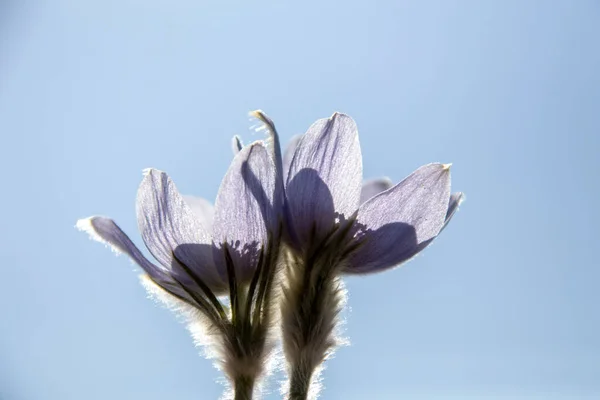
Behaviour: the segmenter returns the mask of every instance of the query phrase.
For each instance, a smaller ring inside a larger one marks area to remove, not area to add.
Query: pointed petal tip
[[[264,112],[262,110],[258,109],[249,112],[249,116],[254,118],[261,119],[265,116]]]
[[[462,205],[463,202],[466,201],[466,196],[464,192],[457,192],[452,195],[452,196],[456,198],[458,206]]]
[[[352,121],[355,121],[347,114],[342,112],[336,111],[329,117],[329,120],[334,120],[339,118],[348,119]]]
[[[86,217],[88,218],[84,218],[77,220],[75,227],[78,230],[89,234],[90,236],[97,235],[95,231],[91,222],[94,217]]]
[[[255,147],[259,147],[266,148],[267,146],[264,140],[256,140],[244,146],[244,149],[248,148],[250,153]]]
[[[243,143],[239,135],[234,135],[231,142],[232,146],[232,150],[235,156],[243,147]]]
[[[86,233],[91,237],[89,238],[102,243],[106,243],[106,241],[99,235],[94,226],[93,222],[98,219],[102,219],[104,217],[93,216],[85,218],[79,219],[76,223],[75,228],[80,231]]]
[[[144,178],[150,175],[152,175],[156,173],[160,174],[164,172],[162,171],[152,167],[148,167],[150,168],[145,168],[142,170],[142,174]]]
[[[79,219],[76,223],[75,228],[82,232],[87,233],[90,239],[96,241],[105,245],[110,248],[113,252],[117,254],[121,254],[122,252],[119,248],[115,246],[111,243],[104,239],[96,230],[94,225],[94,221],[99,220],[108,220],[108,218],[96,216],[91,217]]]
[[[260,121],[265,124],[255,129],[257,130],[257,131],[266,129],[267,128],[273,130],[275,130],[273,121],[262,110],[258,109],[253,111],[249,112],[249,116],[252,118],[258,119]]]
[[[445,164],[441,164],[443,170],[450,170],[450,169],[453,164],[451,163],[447,163]]]

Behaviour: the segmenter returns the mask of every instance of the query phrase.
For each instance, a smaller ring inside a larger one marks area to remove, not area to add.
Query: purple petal
[[[449,165],[437,164],[429,164],[418,169],[394,187],[372,198],[360,207],[357,219],[360,229],[357,236],[365,240],[350,257],[349,266],[345,272],[350,273],[363,273],[376,272],[399,264],[413,257],[438,235],[444,223],[448,208],[450,193],[450,176]]]
[[[464,199],[464,193],[460,192],[455,192],[457,193],[452,194],[449,201],[449,204],[445,219],[445,223],[448,223],[458,209],[458,208],[463,201]]]
[[[283,155],[283,162],[284,180],[287,179],[287,175],[289,171],[292,159],[302,135],[294,135],[288,143]]]
[[[440,232],[445,229],[448,224],[458,209],[458,208],[464,199],[464,193],[460,192],[456,192],[450,196],[448,208],[446,215],[444,224]]]
[[[283,206],[284,180],[283,163],[280,142],[278,133],[272,120],[261,110],[255,110],[249,114],[263,122],[263,126],[259,129],[266,129],[268,134],[268,138],[265,143],[270,151],[273,161],[275,172],[275,192],[280,193],[280,196],[276,196],[273,200],[273,207],[279,211]]]
[[[361,204],[378,194],[392,187],[392,182],[387,178],[379,178],[377,179],[373,179],[363,182],[360,199]]]
[[[243,147],[243,143],[241,139],[238,135],[235,135],[232,139],[232,144],[231,142],[232,147],[232,151],[235,156]]]
[[[186,195],[182,195],[184,200],[190,208],[200,223],[206,228],[207,232],[212,230],[213,221],[214,217],[214,206],[207,200],[203,198],[194,196]]]
[[[114,221],[108,218],[97,216],[88,218],[79,220],[76,226],[79,230],[87,232],[93,239],[110,246],[116,253],[125,253],[143,269],[147,273],[153,277],[162,276],[166,270],[162,267],[158,267],[147,259],[124,232],[120,228]]]
[[[335,113],[331,118],[317,120],[300,139],[290,165],[286,186],[286,196],[288,203],[288,216],[293,235],[299,243],[309,240],[314,226],[317,235],[327,234],[337,217],[342,220],[351,216],[359,207],[362,176],[362,159],[356,124],[351,118],[343,114]]]
[[[97,216],[84,219],[78,221],[76,226],[79,230],[87,232],[92,238],[102,243],[109,245],[114,252],[126,254],[135,262],[158,284],[166,287],[175,294],[186,299],[191,300],[187,294],[177,286],[170,276],[168,271],[164,267],[155,265],[147,259],[124,232],[119,227],[114,221],[108,218]]]
[[[150,252],[163,266],[176,272],[179,278],[183,279],[185,275],[177,268],[179,261],[196,273],[199,278],[216,291],[225,286],[226,280],[215,267],[213,262],[210,237],[206,229],[198,219],[179,193],[171,179],[163,172],[149,168],[138,190],[137,201],[137,213],[139,230],[146,245]]]
[[[276,175],[273,159],[264,145],[260,142],[256,142],[243,148],[234,159],[222,182],[215,204],[215,216],[213,228],[213,240],[217,246],[227,243],[236,267],[240,274],[240,279],[245,280],[250,279],[256,266],[258,252],[262,246],[266,245],[269,235],[278,235],[281,212],[274,207],[274,200],[282,197],[280,186],[276,184]],[[224,260],[220,251],[215,251],[215,263],[224,269]]]

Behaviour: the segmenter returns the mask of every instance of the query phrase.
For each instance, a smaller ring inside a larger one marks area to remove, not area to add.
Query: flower
[[[391,187],[383,180],[370,181],[361,186],[362,178],[362,160],[356,124],[349,116],[337,113],[328,119],[322,119],[313,124],[300,139],[289,164],[285,186],[288,226],[296,248],[305,247],[311,240],[326,237],[338,226],[346,221],[353,223],[352,235],[348,235],[343,247],[357,247],[349,257],[343,273],[363,273],[376,272],[401,264],[415,255],[434,239],[453,215],[463,197],[462,193],[456,193],[450,196],[450,164],[432,163],[419,168],[397,185]]]
[[[346,299],[340,275],[379,272],[398,265],[410,259],[431,243],[452,217],[462,198],[461,192],[450,196],[450,165],[436,163],[423,166],[392,188],[387,180],[378,180],[362,183],[362,159],[356,124],[349,116],[336,112],[331,118],[318,120],[298,139],[296,145],[284,155],[286,251],[285,255],[286,279],[283,290],[282,315],[283,346],[290,372],[289,399],[305,399],[314,387],[320,365],[330,355],[338,341],[335,335],[337,317]]]
[[[236,257],[236,274],[241,283],[249,283],[257,266],[257,253],[268,245],[268,238],[279,234],[279,212],[273,208],[274,198],[282,194],[276,193],[274,169],[267,151],[262,143],[258,142],[244,148],[234,159],[220,187],[214,209],[205,199],[180,195],[170,177],[164,172],[154,169],[147,169],[138,191],[137,200],[138,226],[145,244],[150,252],[158,261],[157,265],[148,260],[114,221],[106,217],[96,216],[77,221],[77,227],[89,233],[96,239],[109,245],[117,252],[127,254],[154,280],[164,289],[170,292],[179,285],[177,281],[188,278],[188,272],[200,279],[215,294],[225,294],[229,287],[226,267],[223,256],[225,248]],[[180,288],[176,292],[193,304],[193,299]],[[192,285],[184,289],[199,291],[193,282],[185,282]]]
[[[214,212],[214,206],[207,200],[201,197],[189,195],[182,195],[183,198],[199,220],[205,227],[212,227]],[[392,186],[392,181],[388,178],[376,178],[363,181],[360,198],[361,203],[378,194],[388,189]],[[291,139],[286,148],[283,155],[283,172],[287,172],[294,152],[301,135],[296,135]],[[235,135],[232,140],[232,149],[235,156],[243,147],[243,144],[239,136]]]
[[[78,221],[77,227],[87,232],[94,238],[111,246],[115,251],[126,254],[141,267],[151,281],[168,294],[200,312],[209,323],[205,330],[217,334],[216,344],[225,371],[238,391],[251,392],[256,378],[262,373],[265,359],[270,350],[267,340],[273,311],[272,290],[281,233],[281,205],[283,193],[274,165],[276,152],[268,150],[265,144],[259,141],[243,148],[234,158],[221,184],[214,207],[199,199],[184,199],[166,173],[155,169],[146,170],[137,195],[137,212],[138,226],[145,245],[156,260],[156,264],[147,259],[112,219],[96,216]],[[228,293],[231,306],[227,309],[216,297]]]

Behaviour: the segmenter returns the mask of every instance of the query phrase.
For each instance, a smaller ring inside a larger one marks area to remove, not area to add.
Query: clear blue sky
[[[345,330],[353,345],[341,348],[327,365],[322,399],[600,399],[600,265],[598,261],[600,118],[600,4],[593,0],[561,1],[231,1],[101,0],[48,2],[4,0],[0,3],[0,118],[2,183],[0,245],[0,396],[1,400],[216,399],[221,394],[220,373],[197,353],[187,332],[171,313],[147,299],[134,266],[74,229],[76,219],[98,213],[115,218],[140,246],[135,217],[135,196],[143,168],[155,167],[169,172],[182,192],[213,199],[231,158],[230,137],[239,133],[248,141],[262,137],[249,129],[248,111],[261,107],[275,120],[284,142],[320,118],[342,110],[358,122],[364,160],[365,178],[385,175],[397,181],[425,162],[453,162],[453,189],[467,192],[467,200],[446,231],[425,253],[399,270],[347,280],[350,295]],[[267,399],[280,398],[276,378]]]

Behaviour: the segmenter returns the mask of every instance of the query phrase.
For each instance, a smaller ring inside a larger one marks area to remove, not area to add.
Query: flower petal
[[[284,181],[283,162],[279,137],[279,135],[273,122],[262,110],[255,110],[249,114],[264,123],[258,130],[266,129],[268,136],[267,140],[263,144],[269,149],[272,156],[275,172],[275,192],[280,193],[282,196],[276,196],[273,200],[273,207],[278,210],[282,209],[283,205]]]
[[[361,204],[378,194],[392,187],[392,181],[388,178],[379,178],[377,179],[373,179],[363,182],[360,199]]]
[[[362,176],[362,160],[356,124],[348,115],[336,113],[331,118],[317,120],[300,139],[290,165],[286,186],[286,196],[288,203],[288,216],[293,236],[301,243],[309,238],[314,225],[317,235],[327,234],[333,225],[335,219],[349,218],[359,207]]]
[[[135,263],[139,265],[152,280],[174,294],[191,302],[194,302],[185,291],[181,289],[166,270],[161,266],[157,266],[147,259],[124,232],[120,228],[114,221],[105,217],[96,216],[79,220],[76,225],[79,230],[87,232],[91,238],[109,246],[117,253],[123,253],[130,257]]]
[[[288,143],[283,155],[283,162],[284,180],[286,180],[295,151],[299,142],[303,135],[294,135]]]
[[[227,243],[239,278],[243,281],[251,278],[256,266],[258,254],[262,246],[266,245],[270,235],[278,235],[281,211],[274,208],[274,203],[282,204],[280,199],[277,203],[274,199],[282,197],[281,186],[276,184],[276,173],[273,159],[262,142],[256,142],[243,148],[235,157],[221,184],[215,204],[215,216],[213,228],[213,240],[217,247]],[[214,251],[215,261],[220,268],[225,269],[222,251]]]
[[[458,208],[463,201],[464,199],[464,193],[460,192],[456,192],[451,195],[448,208],[445,219],[445,223],[448,223],[454,214],[458,209]]]
[[[154,278],[164,276],[165,271],[164,268],[156,266],[146,258],[130,239],[113,220],[105,217],[97,216],[78,220],[76,226],[79,230],[84,231],[89,234],[91,238],[112,247],[110,248],[117,253],[125,253],[143,269],[147,273]]]
[[[207,200],[203,198],[194,196],[186,195],[182,195],[184,200],[190,208],[195,215],[199,222],[206,228],[207,232],[212,230],[213,221],[214,217],[214,206]]]
[[[174,267],[180,262],[189,268],[207,285],[215,290],[224,286],[226,282],[226,277],[219,274],[213,263],[210,237],[206,229],[180,195],[171,179],[164,172],[149,168],[138,190],[137,201],[137,213],[139,230],[147,247],[154,257],[166,268],[179,274],[179,269]]]
[[[232,151],[234,155],[235,156],[243,147],[243,143],[241,139],[238,135],[235,135],[232,139],[232,144],[231,142],[232,147]]]
[[[356,237],[365,240],[350,257],[347,273],[363,273],[376,272],[399,264],[413,257],[438,235],[444,223],[448,208],[450,193],[450,176],[449,165],[437,164],[429,164],[418,169],[394,187],[372,198],[360,207],[357,219],[359,230]]]
[[[440,232],[444,230],[454,215],[465,198],[464,193],[460,192],[456,192],[450,196],[448,208],[446,215],[444,224]]]

